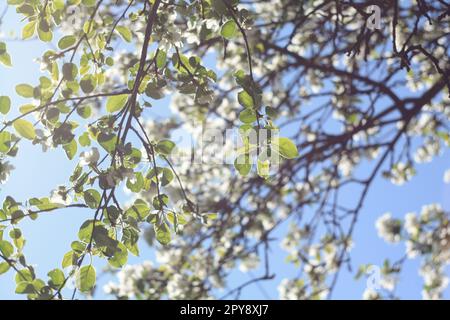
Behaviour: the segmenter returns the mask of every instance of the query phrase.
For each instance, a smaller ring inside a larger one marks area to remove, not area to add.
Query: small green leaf
[[[63,78],[68,81],[74,81],[78,74],[78,67],[73,63],[65,63],[63,66]]]
[[[93,189],[88,189],[90,190],[86,190],[83,195],[84,197],[85,203],[90,207],[88,208],[94,209],[98,207],[100,203],[101,197],[100,193],[97,190]]]
[[[106,110],[111,113],[121,110],[126,104],[128,99],[128,95],[126,94],[120,94],[122,95],[117,95],[109,97],[106,104]]]
[[[91,75],[86,75],[81,79],[80,84],[81,88],[84,93],[88,94],[95,90],[96,84],[95,78]]]
[[[150,210],[146,202],[141,199],[137,199],[134,203],[130,208],[126,210],[126,216],[128,216],[132,217],[136,220],[142,221],[142,220],[146,218],[150,211]]]
[[[123,266],[127,263],[128,257],[128,251],[126,247],[121,243],[119,242],[113,256],[108,260],[109,264],[114,267],[119,268]]]
[[[169,201],[169,197],[167,195],[163,194],[156,196],[153,198],[152,203],[155,209],[157,210],[161,210],[167,205]]]
[[[25,282],[21,282],[17,284],[15,292],[17,294],[30,294],[35,292],[35,288],[34,288],[33,284]]]
[[[78,238],[82,241],[86,243],[89,243],[93,234],[94,224],[94,220],[86,220],[81,226],[78,233]],[[82,247],[80,251],[82,251],[85,249],[83,248]],[[72,248],[74,248],[73,245]]]
[[[122,26],[117,26],[115,30],[119,33],[122,38],[127,42],[131,42],[132,38],[132,34],[130,30],[126,27]]]
[[[58,288],[63,285],[63,284],[65,280],[65,276],[62,270],[58,269],[53,269],[47,274],[51,280],[51,284],[55,287]]]
[[[77,143],[75,139],[71,139],[73,140],[69,143],[63,146],[64,149],[69,160],[72,160],[76,154],[77,150]]]
[[[48,42],[52,41],[53,37],[53,34],[48,23],[46,19],[41,19],[39,22],[37,30],[38,32],[39,39],[44,42]]]
[[[158,85],[156,83],[150,82],[146,87],[145,91],[146,95],[156,100],[162,99],[164,96],[164,94],[160,87],[158,87]]]
[[[245,91],[242,91],[238,93],[238,101],[242,107],[249,108],[249,109],[254,108],[254,102],[252,96]]]
[[[0,55],[0,63],[1,63],[6,66],[9,67],[13,66],[12,65],[11,58],[9,54],[7,53],[5,53]]]
[[[167,168],[163,168],[162,173],[161,184],[163,187],[169,184],[173,180],[174,176],[174,175],[171,169]]]
[[[164,223],[160,225],[158,227],[156,223],[154,226],[156,237],[157,241],[163,245],[166,245],[170,243],[171,239],[171,235],[170,230],[166,223]]]
[[[262,160],[258,159],[257,164],[257,169],[258,175],[262,177],[262,178],[266,178],[269,176],[270,170],[270,164],[269,160]]]
[[[0,265],[0,275],[4,274],[4,273],[8,272],[9,268],[10,270],[10,265],[6,262],[1,262]]]
[[[88,133],[86,132],[84,132],[79,138],[79,142],[82,147],[86,147],[91,145],[91,141]]]
[[[19,109],[20,113],[24,114],[27,113],[36,108],[36,106],[32,104],[26,104],[19,107]]]
[[[82,266],[78,273],[77,271],[76,285],[78,289],[82,292],[88,292],[92,290],[94,288],[96,280],[96,272],[94,266],[90,265],[87,266]]]
[[[1,132],[0,133],[0,152],[6,153],[10,150],[11,144],[11,135],[9,132],[5,131]]]
[[[81,106],[77,108],[77,112],[83,119],[87,119],[91,116],[92,112],[91,107],[88,105],[84,106]]]
[[[8,258],[12,255],[14,251],[14,247],[8,242],[4,240],[1,240],[0,243],[0,251],[4,257]]]
[[[234,165],[236,169],[239,173],[240,175],[245,176],[249,173],[252,167],[250,156],[248,154],[246,155],[240,155],[235,159],[234,164]]]
[[[98,137],[97,140],[102,147],[109,153],[111,153],[115,150],[117,141],[117,137],[113,134],[108,134],[101,132]]]
[[[27,24],[26,24],[22,30],[22,37],[24,40],[27,39],[31,38],[35,33],[36,29],[36,21],[32,21]]]
[[[77,261],[77,256],[73,251],[69,251],[64,255],[62,263],[62,267],[65,268],[75,265],[76,265]]]
[[[0,42],[0,63],[8,67],[10,67],[12,66],[11,62],[11,58],[7,51],[7,47],[5,43],[4,42]]]
[[[162,68],[165,66],[167,58],[167,55],[165,51],[160,49],[157,54],[156,58],[156,62],[157,68],[161,69]]]
[[[170,154],[176,145],[175,144],[175,143],[169,140],[160,140],[156,146],[156,151],[161,154],[166,155],[170,155]]]
[[[68,35],[61,38],[58,43],[58,47],[62,50],[66,49],[72,46],[76,43],[76,37],[72,35]]]
[[[25,84],[20,84],[15,87],[17,94],[25,98],[32,98],[34,95],[34,89],[31,85]]]
[[[23,282],[30,282],[34,280],[35,279],[35,275],[33,269],[30,267],[19,270],[21,271],[19,272],[21,273],[16,273],[15,278],[16,285],[17,284]]]
[[[221,30],[221,34],[224,38],[229,39],[231,39],[235,37],[238,31],[238,27],[234,21],[235,20],[229,20],[222,26]]]
[[[35,135],[35,130],[31,122],[28,121],[23,119],[19,119],[15,121],[13,125],[15,130],[17,131],[19,135],[27,139],[32,140],[35,138],[36,134]]]
[[[252,123],[256,121],[257,119],[256,113],[251,109],[244,109],[239,115],[239,119],[244,123]]]
[[[3,114],[7,114],[10,110],[11,105],[11,101],[9,97],[7,96],[0,96],[0,112]]]
[[[133,179],[128,179],[126,183],[127,188],[133,192],[136,193],[140,191],[144,185],[144,180],[143,176],[141,172],[137,172],[136,174],[135,172],[135,178]]]
[[[280,138],[274,139],[272,141],[272,145],[274,145],[274,149],[283,157],[287,159],[293,159],[298,157],[299,155],[298,150],[295,144],[288,138],[282,138],[284,137]]]

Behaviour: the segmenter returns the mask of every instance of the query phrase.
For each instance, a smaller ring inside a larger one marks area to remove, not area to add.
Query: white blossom
[[[4,184],[9,178],[11,171],[15,169],[16,168],[7,161],[1,161],[0,159],[0,184]]]
[[[242,259],[239,267],[239,270],[244,273],[256,268],[257,268],[260,262],[259,256],[253,252],[246,257]]]
[[[52,203],[64,205],[68,205],[72,203],[72,199],[68,193],[68,191],[65,186],[60,186],[56,189],[51,191],[50,202]]]
[[[95,147],[89,151],[85,151],[80,154],[80,159],[79,164],[82,166],[95,165],[98,161],[100,157],[100,155],[98,149]]]
[[[450,169],[448,169],[444,174],[444,179],[443,177],[444,183],[449,184],[450,184]]]
[[[387,212],[380,217],[376,222],[376,226],[379,236],[385,240],[392,243],[398,242],[400,241],[400,237],[401,225],[399,220],[393,219],[391,213]]]

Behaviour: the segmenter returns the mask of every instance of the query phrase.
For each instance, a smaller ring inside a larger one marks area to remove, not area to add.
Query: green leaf
[[[143,176],[141,172],[137,172],[136,174],[135,172],[135,179],[128,179],[126,183],[127,188],[131,191],[135,193],[139,192],[142,188],[144,185],[144,180]],[[134,180],[134,182],[131,181]]]
[[[166,245],[170,243],[171,239],[171,235],[170,230],[166,223],[164,223],[158,226],[156,223],[154,226],[156,237],[156,238],[160,244],[161,243],[162,245]]]
[[[10,266],[7,262],[4,262],[0,263],[0,275],[4,274],[4,273],[8,272],[9,268],[10,270]]]
[[[117,137],[113,134],[108,134],[101,132],[98,137],[97,139],[99,143],[108,153],[112,153],[115,150],[117,141]]]
[[[128,99],[128,94],[120,94],[122,95],[117,95],[109,97],[106,104],[106,110],[111,113],[121,110],[126,104]]]
[[[78,67],[73,63],[65,63],[63,66],[63,78],[68,81],[74,81],[78,74]]]
[[[162,171],[161,184],[163,187],[169,184],[173,180],[174,176],[174,175],[171,169],[167,168],[163,168]]]
[[[149,213],[150,210],[146,202],[141,199],[137,199],[134,203],[130,208],[126,210],[126,216],[128,216],[132,217],[136,220],[137,220],[141,221],[145,219]]]
[[[73,241],[71,244],[71,249],[72,247],[73,252],[82,254],[85,250],[88,242],[89,243],[90,242],[93,228],[87,229],[89,228],[83,228],[83,225],[80,229],[79,233],[79,237],[83,236],[83,240],[84,242],[77,241]],[[90,224],[89,223],[88,227],[93,226],[93,220],[89,220]]]
[[[61,38],[58,43],[58,47],[62,50],[66,49],[72,46],[76,43],[76,37],[72,35],[68,35]]]
[[[175,144],[175,143],[169,140],[160,140],[156,146],[156,152],[157,152],[164,155],[170,155],[170,154],[176,145]]]
[[[10,67],[12,66],[11,62],[11,58],[7,51],[7,48],[5,43],[4,42],[0,42],[0,63],[8,67]]]
[[[224,38],[229,39],[230,39],[234,38],[237,34],[238,30],[238,26],[236,24],[234,20],[229,20],[222,26],[221,30],[221,34]]]
[[[53,269],[47,274],[51,280],[51,285],[55,286],[54,287],[58,288],[62,286],[65,280],[65,276],[63,271],[59,269]]]
[[[2,55],[6,53],[7,53],[7,48],[6,43],[2,42],[0,42],[0,55]]]
[[[27,113],[36,108],[36,106],[32,104],[26,104],[19,107],[19,109],[20,113],[24,114]]]
[[[238,93],[238,101],[240,104],[242,106],[246,108],[254,108],[254,102],[252,96],[245,91],[242,91]]]
[[[63,146],[64,149],[69,160],[72,160],[76,154],[77,152],[77,143],[75,139],[74,138],[71,142]]]
[[[281,156],[287,159],[293,159],[298,157],[299,155],[298,150],[295,144],[288,138],[282,138],[284,137],[275,139],[272,140],[272,144],[275,148],[273,149],[278,152]]]
[[[167,218],[171,224],[176,225],[183,225],[187,224],[187,221],[185,217],[181,214],[171,211],[167,213]]]
[[[99,205],[100,203],[101,197],[100,193],[97,190],[93,189],[89,189],[84,192],[84,195],[83,193],[85,203],[92,209],[96,209]]]
[[[251,109],[244,109],[239,115],[239,119],[244,123],[252,123],[256,121],[257,119],[256,113]]]
[[[21,282],[17,284],[15,292],[17,294],[31,294],[35,292],[35,288],[34,288],[33,284],[25,282]]]
[[[165,85],[165,82],[155,82],[153,81],[148,83],[145,89],[145,94],[150,97],[157,100],[161,99],[164,97],[164,93],[162,89]]]
[[[79,138],[79,142],[82,147],[90,146],[91,142],[89,135],[87,132],[84,132]]]
[[[82,292],[88,292],[92,290],[94,288],[96,280],[96,272],[94,266],[90,265],[87,266],[82,266],[78,273],[77,271],[76,285],[78,289]]]
[[[13,239],[18,239],[22,237],[22,233],[20,229],[15,228],[10,231],[9,236]]]
[[[83,119],[87,119],[91,116],[92,112],[91,107],[88,105],[84,106],[81,106],[77,108],[77,112]]]
[[[93,235],[93,239],[95,243],[96,247],[102,247],[103,251],[103,253],[109,257],[113,255],[113,254],[117,249],[118,241],[110,237],[108,231],[105,227],[101,225],[97,222],[94,229]]]
[[[3,114],[7,114],[10,110],[11,105],[11,101],[9,97],[7,96],[0,96],[0,112]]]
[[[81,88],[84,93],[88,94],[95,90],[96,84],[95,78],[91,75],[86,75],[81,79],[80,84]]]
[[[14,247],[8,242],[4,240],[1,240],[0,243],[0,251],[4,257],[8,258],[12,255],[14,251]]]
[[[46,111],[46,117],[50,122],[55,123],[59,120],[59,117],[61,113],[60,109],[51,107]],[[25,113],[30,111],[34,109],[36,107],[32,105],[31,104],[28,111],[24,111],[22,108],[26,107],[25,106],[21,107],[21,112]]]
[[[86,220],[81,226],[78,233],[78,238],[82,241],[86,243],[89,243],[93,234],[94,224],[94,220]],[[95,222],[99,224],[101,222]],[[83,247],[81,251],[85,249]]]
[[[15,277],[15,281],[17,284],[23,282],[30,282],[34,280],[35,278],[34,272],[31,266],[20,270],[20,273],[16,273]]]
[[[52,31],[51,31],[48,23],[45,19],[41,19],[39,22],[37,30],[38,30],[38,35],[40,40],[44,42],[48,42],[52,41],[53,37]]]
[[[62,263],[62,267],[65,268],[75,265],[76,265],[77,261],[77,256],[73,251],[69,251],[64,255]]]
[[[25,98],[32,98],[34,95],[34,89],[31,85],[25,84],[20,84],[15,87],[16,93]]]
[[[5,153],[9,151],[11,146],[11,135],[9,132],[5,131],[1,132],[0,133],[0,152],[1,152]]]
[[[249,173],[252,167],[250,156],[248,154],[246,155],[240,155],[235,159],[234,164],[234,165],[236,169],[239,173],[240,175],[245,176]]]
[[[9,54],[7,53],[5,53],[0,55],[0,63],[1,63],[6,66],[9,67],[13,66],[12,65],[11,58]]]
[[[36,28],[36,21],[32,21],[27,24],[26,24],[22,30],[22,37],[24,40],[27,39],[31,38],[35,34]]]
[[[167,195],[163,194],[153,197],[152,203],[155,209],[158,210],[162,210],[164,206],[166,206],[167,205],[169,201],[169,197]]]
[[[126,27],[122,26],[117,26],[115,30],[119,33],[122,38],[127,42],[131,42],[132,38],[132,34],[130,30]]]
[[[158,52],[156,58],[156,62],[157,68],[161,69],[162,68],[165,66],[167,58],[167,55],[165,51],[163,50],[158,50]]]
[[[267,160],[262,160],[258,159],[257,164],[257,169],[258,175],[262,177],[262,178],[266,178],[269,176],[270,170],[270,162]]]
[[[114,267],[119,268],[123,266],[127,263],[128,259],[128,251],[126,247],[121,243],[119,242],[117,246],[116,250],[114,254],[108,261],[110,265]]]
[[[28,121],[23,119],[19,119],[15,121],[13,125],[15,130],[17,131],[19,135],[27,139],[32,140],[34,139],[36,135],[35,130],[31,122]]]

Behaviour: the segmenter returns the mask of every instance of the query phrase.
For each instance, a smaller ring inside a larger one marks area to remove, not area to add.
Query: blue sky
[[[431,164],[418,165],[418,174],[411,182],[401,187],[396,186],[383,179],[377,179],[371,189],[361,215],[354,237],[355,246],[352,252],[353,273],[343,271],[333,298],[359,299],[365,288],[365,279],[355,283],[353,278],[358,265],[370,263],[381,265],[386,257],[394,261],[404,254],[404,244],[388,245],[378,237],[374,226],[375,220],[387,210],[397,217],[403,217],[405,213],[412,211],[420,211],[422,205],[434,202],[442,203],[446,209],[450,211],[450,185],[445,185],[442,178],[445,170],[450,168],[450,154],[447,150],[443,155],[437,158]],[[84,209],[66,209],[42,215],[35,221],[25,220],[20,223],[27,241],[25,251],[28,261],[36,266],[39,275],[45,277],[45,272],[60,266],[63,255],[70,249],[70,243],[75,239],[80,225],[91,216],[92,211]],[[47,196],[55,186],[66,183],[77,160],[69,162],[63,150],[59,149],[45,153],[41,152],[40,147],[33,146],[27,141],[22,141],[18,157],[11,162],[16,167],[7,184],[2,186],[0,192],[0,202],[9,194],[19,201],[35,196]],[[31,60],[41,55],[46,46],[37,41],[7,41],[8,50],[13,58],[13,68],[8,69],[0,66],[0,95],[8,95],[13,97],[13,112],[17,112],[18,107],[24,102],[14,92],[15,85],[26,82],[37,83],[39,76],[39,65]],[[250,287],[242,293],[242,298],[256,299],[269,297],[278,298],[277,286],[281,278],[295,276],[298,270],[284,262],[286,255],[277,245],[272,246],[271,270],[278,275],[275,280]],[[412,299],[420,298],[422,281],[417,272],[420,260],[407,261],[397,293],[402,297]],[[12,271],[0,277],[0,299],[21,299],[25,297],[13,294],[15,288]],[[154,250],[142,242],[141,247],[141,258],[130,256],[129,263],[137,263],[147,259],[154,260]],[[10,29],[20,33],[17,23],[18,17],[10,10],[2,27],[2,32],[7,33]],[[237,284],[249,279],[249,275],[236,271],[231,278],[230,288]],[[98,281],[100,287],[109,280],[111,276],[102,276]],[[103,262],[96,261],[97,270],[102,270]],[[257,276],[261,270],[256,270],[252,273]],[[100,291],[97,297],[106,298]],[[446,298],[450,297],[449,289],[447,289]],[[351,200],[351,193],[344,196]],[[282,227],[279,234],[286,230]]]

